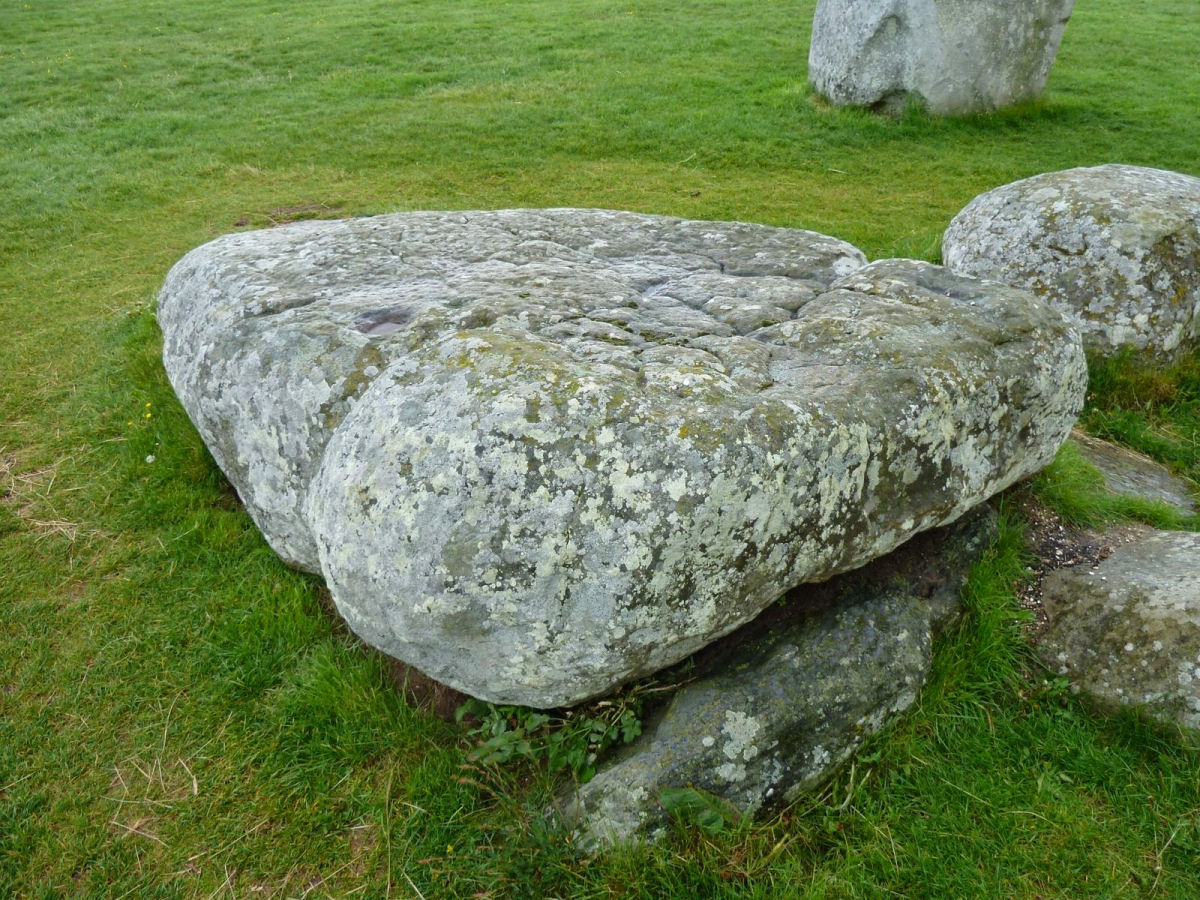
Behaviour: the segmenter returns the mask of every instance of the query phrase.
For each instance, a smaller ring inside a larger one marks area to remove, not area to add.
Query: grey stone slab
[[[1065,319],[1025,292],[966,278],[925,263],[893,259],[870,264],[849,244],[813,232],[592,210],[512,210],[468,213],[421,213],[293,226],[229,236],[192,252],[172,270],[160,301],[166,370],[182,402],[270,542],[288,561],[324,573],[340,613],[363,639],[452,687],[485,699],[543,707],[573,704],[673,663],[753,618],[789,587],[852,569],[943,523],[1050,461],[1081,407],[1085,378],[1083,352]]]
[[[1194,729],[1200,728],[1200,533],[1146,530],[1129,543],[1119,544],[1108,558],[1093,567],[1062,569],[1049,574],[1043,584],[1043,606],[1050,622],[1037,648],[1044,662],[1104,707],[1133,706],[1156,718]]]

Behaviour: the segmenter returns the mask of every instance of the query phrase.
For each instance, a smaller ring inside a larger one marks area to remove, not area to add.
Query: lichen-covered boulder
[[[1044,662],[1101,705],[1134,707],[1155,718],[1200,730],[1200,534],[1147,530],[1131,542],[1118,545],[1108,557],[1093,567],[1062,569],[1051,573],[1043,584],[1043,607],[1049,619],[1048,629],[1039,640],[1038,651]]]
[[[639,738],[603,764],[594,779],[565,795],[559,809],[562,819],[589,845],[658,838],[670,822],[672,792],[690,791],[746,817],[780,808],[830,778],[872,733],[915,702],[930,667],[932,637],[958,613],[961,589],[970,567],[994,540],[997,516],[985,505],[948,527],[923,534],[867,566],[818,585],[804,585],[743,630],[708,648],[696,660],[692,680],[677,690],[665,711],[650,718]]]
[[[1085,371],[1077,336],[1063,318],[1024,292],[959,276],[921,262],[887,261],[866,266],[852,246],[809,232],[583,210],[408,215],[298,226],[224,239],[190,254],[172,274],[160,305],[171,382],[271,541],[324,573],[339,609],[359,636],[441,681],[483,699],[545,707],[572,704],[672,663],[749,620],[789,587],[859,566],[1050,462],[1082,403]],[[283,522],[287,544],[268,528]]]
[[[316,545],[302,506],[328,440],[352,404],[387,366],[456,333],[495,328],[522,341],[527,332],[565,343],[566,352],[627,371],[642,371],[643,350],[677,343],[676,334],[720,341],[732,381],[756,384],[768,354],[740,336],[786,319],[832,281],[866,263],[861,251],[842,241],[807,231],[737,223],[699,222],[613,211],[568,209],[404,214],[335,221],[316,221],[224,236],[189,253],[169,272],[157,306],[166,374],[197,429],[272,547],[286,562],[312,572],[320,572]],[[647,377],[705,382],[705,366],[723,367],[717,357],[697,346],[673,374],[669,360],[644,359]]]
[[[955,271],[1000,281],[1032,291],[1073,318],[1081,330],[1086,349],[1105,356],[1126,347],[1166,360],[1195,345],[1200,335],[1200,178],[1163,170],[1112,164],[1047,173],[1012,183],[979,195],[953,219],[943,238],[943,261]]]
[[[809,56],[809,78],[816,91],[834,103],[895,112],[911,99],[924,103],[933,113],[949,115],[988,111],[1037,96],[1042,92],[1075,0],[1023,0],[1019,3],[990,0],[817,0]]]

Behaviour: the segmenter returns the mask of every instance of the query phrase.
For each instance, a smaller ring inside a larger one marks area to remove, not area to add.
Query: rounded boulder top
[[[1076,321],[1088,351],[1107,356],[1127,347],[1145,355],[1169,361],[1196,344],[1200,334],[1200,178],[1170,171],[1117,164],[1045,173],[993,189],[974,198],[953,220],[943,236],[943,262],[956,271],[1024,288],[1048,301]]]

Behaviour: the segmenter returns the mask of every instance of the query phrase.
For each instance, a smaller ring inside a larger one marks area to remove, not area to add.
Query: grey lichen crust
[[[226,238],[190,254],[171,275],[160,308],[171,382],[270,541],[287,559],[324,572],[340,612],[365,640],[460,690],[485,699],[544,707],[572,704],[670,664],[747,621],[789,587],[858,566],[1048,463],[1081,407],[1085,374],[1078,338],[1064,319],[1023,292],[958,276],[921,262],[887,261],[866,266],[854,247],[811,232],[587,210],[420,214],[302,225]]]
[[[1106,356],[1126,346],[1168,361],[1200,340],[1200,178],[1168,171],[1113,164],[1047,173],[1000,187],[978,196],[954,218],[943,238],[943,258],[948,267],[961,272],[1029,289],[1075,319],[1088,349]]]
[[[1117,549],[1093,569],[1065,569],[1052,573],[1043,584],[1043,604],[1051,624],[1037,647],[1044,662],[1102,705],[1136,707],[1153,717],[1200,730],[1200,534],[1146,530],[1138,539]]]
[[[1023,0],[1019,3],[990,0],[819,0],[815,11],[809,59],[809,78],[816,91],[837,105],[854,105],[895,112],[911,99],[922,103],[932,112],[946,116],[988,111],[1038,96],[1043,90],[1075,0]]]
[[[686,332],[727,339],[785,319],[834,279],[866,263],[860,251],[843,241],[811,232],[740,223],[699,222],[613,211],[566,209],[404,214],[338,221],[317,221],[225,236],[192,251],[171,269],[157,306],[167,374],[191,419],[273,548],[291,565],[320,572],[316,546],[301,506],[329,437],[370,382],[390,364],[447,335],[493,325],[518,336],[527,328],[553,341],[563,337],[578,356],[639,367],[641,350]],[[738,355],[736,339],[725,353],[737,362],[729,377],[755,381],[760,360],[754,353]],[[697,351],[697,364],[718,363],[715,356]]]

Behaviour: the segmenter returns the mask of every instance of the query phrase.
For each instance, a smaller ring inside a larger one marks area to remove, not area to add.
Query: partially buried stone
[[[189,413],[272,544],[287,560],[324,572],[337,607],[360,637],[439,680],[482,699],[544,707],[573,704],[673,663],[748,621],[790,587],[859,566],[923,530],[952,521],[977,502],[1050,462],[1082,403],[1086,369],[1076,335],[1061,317],[1025,293],[908,260],[873,263],[844,242],[810,232],[589,210],[411,214],[348,222],[310,223],[226,238],[191,253],[171,273],[160,304],[167,371]]]
[[[1109,557],[1092,568],[1061,569],[1050,574],[1043,584],[1043,606],[1050,623],[1037,647],[1043,662],[1101,705],[1134,707],[1157,719],[1200,730],[1200,534],[1145,530],[1129,543],[1117,546]]]
[[[1023,0],[1017,3],[994,0],[819,0],[815,12],[809,58],[809,78],[816,91],[837,105],[854,105],[895,112],[911,101],[922,103],[933,113],[954,115],[989,111],[1040,95],[1045,85],[1075,0]]]
[[[869,735],[914,703],[929,671],[932,636],[958,613],[961,588],[970,567],[995,538],[996,516],[986,504],[949,527],[926,533],[866,567],[819,585],[805,585],[792,592],[785,604],[703,652],[695,663],[700,675],[677,691],[665,712],[648,722],[640,738],[603,765],[594,779],[563,798],[562,819],[589,845],[658,838],[669,825],[672,791],[695,791],[745,817],[776,809],[831,778]]]
[[[999,187],[975,197],[952,221],[943,238],[943,257],[948,268],[977,277],[993,279],[1034,292],[1075,320],[1088,350],[1106,356],[1124,349],[1168,361],[1196,346],[1200,335],[1200,178],[1163,170],[1112,164],[1046,173]]]
[[[1184,515],[1197,515],[1198,509],[1188,484],[1163,466],[1150,458],[1122,446],[1099,439],[1076,428],[1070,438],[1082,457],[1100,471],[1110,492],[1168,504]]]

